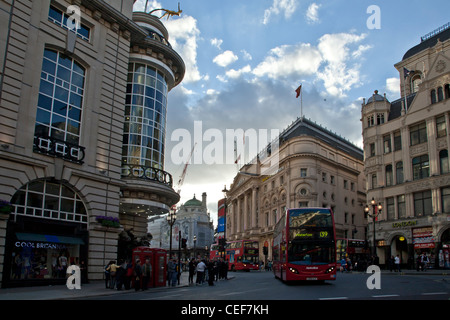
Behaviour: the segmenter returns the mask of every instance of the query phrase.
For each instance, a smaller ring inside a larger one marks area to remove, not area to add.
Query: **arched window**
[[[444,89],[445,99],[449,99],[450,97],[450,85],[448,84],[447,83],[444,87]]]
[[[449,163],[448,150],[444,150],[446,149],[439,151],[440,166],[441,174],[449,173],[450,172],[449,167]]]
[[[393,184],[393,170],[392,165],[387,165],[385,169],[386,182],[386,186],[392,186]]]
[[[437,93],[438,91],[438,100],[439,102],[443,100],[444,99],[443,88],[441,87],[439,87]]]
[[[87,212],[82,200],[72,189],[62,184],[44,180],[36,180],[25,185],[15,193],[11,202],[14,206],[14,210],[11,214],[30,216],[37,218],[59,220],[87,224],[88,220]]]
[[[434,88],[432,91],[431,89],[430,96],[431,100],[431,104],[432,104],[436,103],[437,99],[436,101],[436,91]]]
[[[413,93],[417,92],[422,81],[421,78],[420,74],[416,74],[418,75],[414,75],[411,80],[411,93]]]

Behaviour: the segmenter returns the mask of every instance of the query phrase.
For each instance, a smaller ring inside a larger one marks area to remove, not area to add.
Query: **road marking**
[[[422,295],[445,295],[449,293],[446,292],[433,292],[429,293],[422,293]]]
[[[392,294],[390,295],[375,295],[371,296],[374,298],[378,298],[393,297],[397,297],[400,295],[396,294]]]
[[[349,298],[347,297],[332,297],[328,298],[319,298],[319,300],[344,300]]]

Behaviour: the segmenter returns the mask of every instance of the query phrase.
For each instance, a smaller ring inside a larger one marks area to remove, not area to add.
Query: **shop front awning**
[[[26,233],[16,233],[16,236],[19,241],[23,241],[44,242],[53,243],[83,245],[85,244],[83,240],[81,238],[64,236],[46,235],[42,234]]]

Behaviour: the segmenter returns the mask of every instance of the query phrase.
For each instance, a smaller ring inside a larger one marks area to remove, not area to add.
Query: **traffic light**
[[[263,253],[264,255],[268,255],[268,247],[264,246],[263,249]]]
[[[182,239],[182,243],[181,247],[184,248],[188,247],[187,246],[187,239],[183,238]]]

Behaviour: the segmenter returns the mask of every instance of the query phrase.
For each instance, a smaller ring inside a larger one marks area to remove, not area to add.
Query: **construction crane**
[[[181,191],[181,187],[184,182],[185,176],[186,176],[187,168],[189,164],[193,154],[195,148],[197,144],[198,143],[195,143],[191,151],[188,159],[187,160],[183,169],[183,171],[179,179],[177,187],[177,192],[179,195]]]

